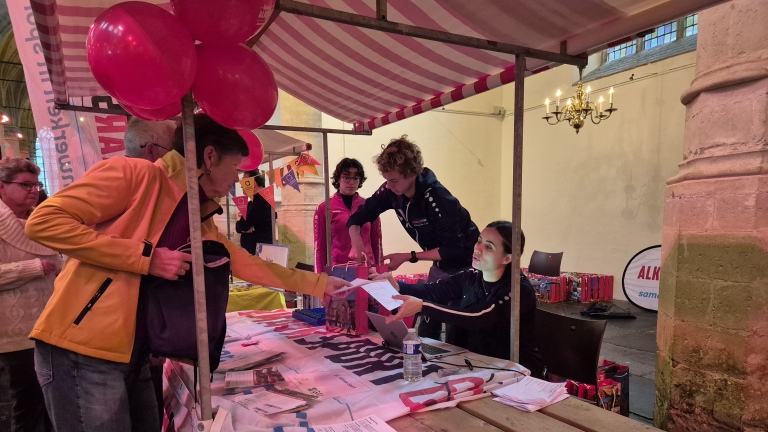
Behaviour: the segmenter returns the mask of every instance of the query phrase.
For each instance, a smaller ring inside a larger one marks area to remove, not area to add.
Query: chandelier
[[[565,106],[561,108],[561,91],[557,90],[556,97],[553,102],[555,106],[554,111],[550,112],[550,99],[545,99],[546,114],[543,118],[551,125],[555,125],[563,121],[567,121],[570,126],[574,128],[577,134],[584,125],[588,117],[594,124],[598,124],[603,120],[608,119],[617,108],[613,108],[613,96],[614,90],[612,86],[609,91],[609,97],[608,106],[604,111],[603,108],[604,99],[601,95],[597,103],[590,101],[591,87],[587,86],[586,91],[583,87],[582,78],[582,69],[579,69],[579,81],[578,81],[574,100],[568,98]]]

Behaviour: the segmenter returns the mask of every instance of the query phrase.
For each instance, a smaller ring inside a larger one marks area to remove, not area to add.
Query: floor
[[[657,314],[640,309],[625,301],[613,301],[616,305],[628,310],[638,318],[634,319],[608,319],[601,350],[601,357],[630,367],[630,417],[636,420],[652,424],[655,395],[656,326]],[[584,308],[584,304],[570,303],[540,303],[541,308],[549,311],[571,316],[584,318],[578,313]]]
[[[601,351],[601,357],[612,360],[618,363],[630,366],[630,417],[652,425],[655,392],[656,314],[639,309],[624,301],[613,301],[619,306],[631,311],[638,318],[633,320],[623,319],[608,320]],[[0,370],[0,432],[6,432],[10,430],[9,378],[6,370]],[[577,303],[543,303],[539,306],[547,310],[571,316],[581,317],[579,312],[584,306]]]

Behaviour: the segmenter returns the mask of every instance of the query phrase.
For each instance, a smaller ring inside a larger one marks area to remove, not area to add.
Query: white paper
[[[235,396],[232,401],[250,410],[260,414],[267,415],[295,409],[306,404],[305,401],[265,391],[255,393]]]
[[[518,408],[522,410],[531,412],[552,404],[568,397],[565,387],[565,383],[552,383],[528,376],[513,384],[492,391],[493,394],[500,397],[493,400]]]
[[[352,289],[357,288],[370,283],[374,281],[358,278],[356,278],[349,283],[352,285],[343,287],[331,293],[332,294],[336,294],[344,292]]]
[[[365,290],[380,303],[380,305],[384,307],[390,311],[401,306],[403,302],[400,300],[395,300],[391,297],[399,294],[393,287],[388,280],[376,280],[361,287]]]
[[[396,432],[396,431],[375,415],[372,415],[353,422],[335,425],[317,426],[312,426],[312,429],[316,432]]]
[[[325,399],[350,395],[370,391],[373,387],[370,383],[343,369],[323,371],[310,373],[293,375],[285,374],[284,378],[293,382],[297,387],[300,392],[311,394],[319,397]]]

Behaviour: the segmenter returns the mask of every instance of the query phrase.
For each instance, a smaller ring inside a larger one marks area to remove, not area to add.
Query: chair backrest
[[[310,272],[314,272],[315,270],[313,265],[304,263],[302,262],[298,262],[295,264],[295,268],[301,270],[309,271]]]
[[[548,371],[559,376],[577,381],[581,383],[596,385],[597,381],[597,369],[602,341],[607,321],[603,320],[589,320],[561,315],[543,310],[537,309],[535,322],[537,346]]]
[[[543,276],[560,277],[560,267],[563,254],[562,252],[556,253],[551,253],[534,250],[532,254],[528,268],[528,272]]]

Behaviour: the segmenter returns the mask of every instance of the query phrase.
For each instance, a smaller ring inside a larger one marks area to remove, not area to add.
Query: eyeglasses
[[[35,187],[37,191],[39,191],[43,190],[44,186],[44,184],[40,182],[35,183],[33,182],[9,182],[3,181],[3,183],[10,184],[15,184],[19,185],[22,189],[26,191],[31,191],[33,187],[34,189]]]
[[[153,144],[154,146],[162,148],[166,150],[171,151],[171,148],[155,143],[152,142],[148,142],[140,146],[140,148],[144,148],[148,146],[149,144]]]
[[[360,177],[356,176],[350,176],[342,175],[341,178],[343,181],[356,183],[360,181],[361,179]]]

